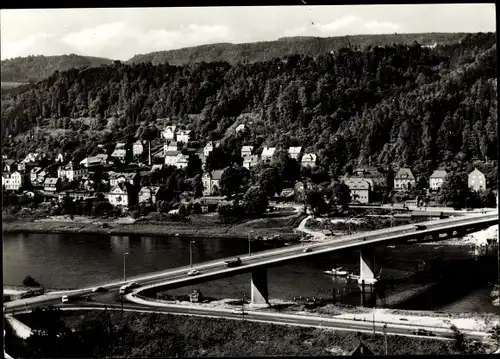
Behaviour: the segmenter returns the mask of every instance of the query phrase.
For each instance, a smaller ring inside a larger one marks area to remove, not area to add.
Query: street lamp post
[[[251,231],[247,234],[248,244],[249,256],[251,256],[251,238],[250,236],[252,232],[253,234],[253,231]]]
[[[125,283],[126,279],[126,256],[130,254],[127,252],[126,251],[123,255],[123,276],[124,278],[123,280]]]
[[[194,266],[193,265],[193,258],[192,245],[195,244],[195,241],[190,241],[189,245],[190,253],[190,267]]]

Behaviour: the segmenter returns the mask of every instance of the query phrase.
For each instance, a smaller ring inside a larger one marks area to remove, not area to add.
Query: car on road
[[[89,302],[93,300],[92,296],[90,295],[88,295],[84,297],[84,301],[87,302]]]
[[[427,229],[427,226],[419,224],[418,224],[414,226],[414,228],[417,232],[419,230],[423,230]]]
[[[63,295],[61,299],[62,303],[69,303],[69,297],[67,295]]]
[[[240,265],[241,263],[241,259],[238,257],[236,257],[230,260],[227,260],[224,262],[227,267],[235,267]]]
[[[199,274],[201,273],[197,270],[193,270],[195,269],[191,270],[188,272],[187,273],[188,276],[194,276]]]
[[[363,236],[362,241],[366,241],[366,237],[364,237]]]
[[[234,314],[240,314],[240,315],[244,314],[244,311],[240,308],[235,308],[237,309],[233,309],[232,312]]]
[[[302,251],[305,253],[312,252],[312,249],[310,248],[306,248]]]
[[[106,288],[102,287],[96,287],[92,289],[92,293],[97,293],[109,291]]]
[[[122,295],[127,293],[131,290],[140,287],[140,286],[138,283],[134,282],[130,282],[130,283],[123,285],[119,290],[119,294]]]
[[[419,329],[415,331],[414,330],[413,334],[421,336],[435,336],[435,334],[427,330],[423,329]]]

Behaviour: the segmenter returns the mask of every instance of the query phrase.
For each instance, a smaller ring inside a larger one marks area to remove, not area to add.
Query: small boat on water
[[[347,271],[342,269],[342,267],[338,267],[328,271],[324,271],[325,274],[342,277],[346,277],[350,274]]]
[[[391,249],[395,248],[395,245],[388,245],[387,248],[391,248]]]

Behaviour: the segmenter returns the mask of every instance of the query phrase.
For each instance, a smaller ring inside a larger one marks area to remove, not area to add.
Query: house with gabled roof
[[[316,166],[317,155],[313,153],[305,153],[302,157],[301,162],[301,166],[304,167],[311,167],[311,168]]]
[[[444,170],[435,170],[430,177],[429,182],[429,184],[430,190],[434,191],[438,191],[441,187],[444,182],[447,172]]]
[[[370,183],[370,180],[359,178],[348,178],[343,182],[348,186],[350,193],[352,202],[366,203],[370,203],[371,196],[371,192],[373,188],[373,182]]]
[[[163,164],[170,166],[175,166],[179,154],[181,154],[181,152],[179,151],[170,151],[165,153],[165,163]]]
[[[474,191],[481,191],[486,189],[487,188],[485,175],[480,171],[476,168],[474,168],[474,169],[468,176],[468,187]]]
[[[208,196],[212,195],[220,190],[220,180],[222,176],[222,174],[224,170],[215,170],[210,173],[206,172],[205,172],[202,177],[202,182],[204,187],[203,191],[203,195]]]
[[[177,156],[174,166],[180,169],[187,167],[189,156],[179,153]]]
[[[192,130],[178,130],[176,136],[177,142],[185,143],[186,144],[190,141],[191,131]]]
[[[13,159],[5,159],[2,161],[3,167],[3,171],[6,172],[12,172],[16,170],[17,168],[16,161]]]
[[[6,190],[17,191],[24,185],[25,180],[25,176],[19,172],[15,171],[11,173],[7,172],[2,173],[2,184],[5,188]]]
[[[126,155],[126,151],[125,144],[123,143],[117,143],[115,148],[112,154],[111,153],[111,157],[118,159],[121,161],[122,161],[125,159]]]
[[[397,172],[394,177],[394,190],[399,191],[405,191],[415,187],[416,183],[415,177],[410,169],[402,167]]]
[[[261,160],[265,162],[270,162],[272,159],[275,153],[276,149],[276,147],[264,147],[261,156]]]
[[[243,146],[242,145],[241,153],[241,157],[246,158],[244,157],[252,156],[254,148],[254,146],[250,146],[247,145]]]
[[[68,181],[78,180],[82,178],[88,174],[88,169],[80,165],[75,164],[71,160],[67,165],[58,167],[58,178],[64,179],[68,179]]]
[[[173,140],[169,140],[165,142],[163,147],[164,149],[164,153],[178,151],[178,145],[177,141]]]
[[[126,183],[119,183],[115,186],[112,186],[109,193],[108,193],[107,197],[109,201],[113,206],[122,207],[128,207],[129,201],[128,195],[128,191]]]
[[[134,185],[138,179],[139,175],[137,173],[131,172],[110,172],[109,174],[110,186],[112,187],[116,186],[120,183],[128,183],[132,185]]]
[[[53,193],[58,192],[60,191],[61,183],[61,179],[59,178],[53,177],[50,177],[46,178],[43,184],[44,186],[44,191],[47,192],[51,192]]]
[[[43,184],[47,175],[47,173],[43,168],[39,167],[35,167],[30,170],[30,183],[34,185]]]
[[[203,154],[206,158],[208,156],[210,152],[212,152],[214,148],[218,148],[220,145],[220,143],[219,142],[215,142],[209,141],[205,146],[203,150]]]
[[[175,140],[176,134],[176,126],[174,125],[170,125],[172,126],[166,126],[161,135],[165,140]]]
[[[300,147],[289,147],[288,152],[289,157],[298,161],[299,158],[302,151],[302,147],[298,146]]]

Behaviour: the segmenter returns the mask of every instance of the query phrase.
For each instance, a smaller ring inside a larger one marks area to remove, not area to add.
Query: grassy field
[[[76,311],[62,313],[61,321],[67,328],[74,329],[78,338],[85,338],[85,354],[90,356],[111,357],[122,357],[187,356],[191,357],[208,356],[274,356],[278,355],[297,356],[318,356],[347,355],[356,348],[360,340],[377,355],[385,354],[384,336],[380,335],[363,334],[359,338],[355,332],[343,332],[323,329],[277,325],[244,321],[157,314]],[[388,355],[437,354],[456,354],[464,352],[455,348],[453,341],[443,341],[421,338],[388,336]],[[19,348],[11,346],[7,337],[6,350],[11,355],[23,357],[41,357],[41,355],[56,357],[58,349],[65,345],[45,347],[44,352],[39,351],[38,356],[28,353],[21,353]],[[36,322],[25,315],[18,318],[37,329]],[[30,344],[30,350],[34,350],[33,346],[42,345],[34,339]],[[77,343],[71,349],[76,352]]]

